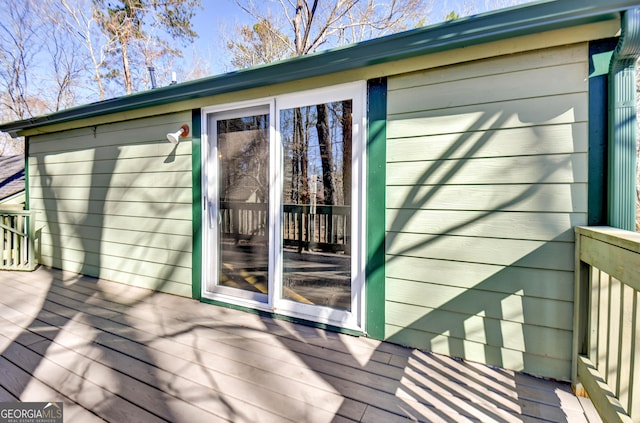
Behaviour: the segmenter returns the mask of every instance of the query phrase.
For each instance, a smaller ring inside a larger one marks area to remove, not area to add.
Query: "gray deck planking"
[[[345,335],[205,304],[183,298],[45,268],[30,273],[0,272],[0,395],[0,399],[30,401],[64,401],[66,422],[105,421],[118,422],[170,421],[175,422],[223,421],[244,422],[339,422],[344,421],[389,422],[397,421],[594,422],[590,401],[578,401],[567,385],[372,340]]]

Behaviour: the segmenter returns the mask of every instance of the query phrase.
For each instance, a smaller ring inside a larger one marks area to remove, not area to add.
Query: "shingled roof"
[[[16,156],[0,156],[0,202],[7,198],[24,191],[25,187],[25,163],[24,156],[20,155]]]

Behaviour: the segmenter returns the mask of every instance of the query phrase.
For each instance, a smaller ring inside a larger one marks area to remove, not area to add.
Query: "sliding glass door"
[[[363,84],[350,84],[330,89],[317,90],[265,100],[265,106],[216,108],[203,112],[206,141],[205,185],[209,220],[205,235],[205,258],[207,263],[203,296],[326,324],[361,330],[363,318],[363,256],[362,205],[364,200],[363,179],[364,148],[363,143]]]
[[[280,134],[283,152],[283,172],[281,229],[282,255],[282,299],[350,311],[352,307],[351,300],[351,212],[352,125],[351,118],[352,100],[341,101],[280,110]]]
[[[270,123],[269,106],[208,114],[208,120],[211,182],[209,186],[210,192],[210,213],[211,272],[210,291],[262,302],[268,302],[269,254],[269,169]]]

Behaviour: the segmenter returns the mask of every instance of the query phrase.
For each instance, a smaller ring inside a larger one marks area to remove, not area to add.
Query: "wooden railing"
[[[282,234],[284,246],[294,247],[300,250],[318,249],[324,251],[342,251],[349,252],[350,232],[350,206],[305,205],[293,204],[284,204],[283,209]],[[220,227],[223,235],[239,240],[266,240],[268,232],[267,215],[267,205],[262,203],[220,202]]]
[[[640,422],[640,306],[640,234],[608,227],[577,227],[576,232],[576,258],[575,287],[573,383],[578,395],[588,395],[605,422]]]
[[[35,212],[25,211],[0,210],[0,270],[33,270],[35,267],[34,241],[35,229]]]

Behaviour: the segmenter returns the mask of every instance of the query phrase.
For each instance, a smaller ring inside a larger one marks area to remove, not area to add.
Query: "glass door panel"
[[[269,114],[267,109],[264,114],[258,113],[241,113],[231,117],[213,115],[213,121],[209,123],[215,130],[215,137],[217,160],[217,228],[215,236],[217,243],[217,286],[232,289],[233,295],[252,297],[241,293],[264,294],[263,302],[268,294],[269,224]]]
[[[281,223],[282,275],[281,298],[304,304],[321,306],[352,312],[351,227],[352,124],[352,100],[348,100],[280,110],[280,134],[282,145],[283,170]]]

